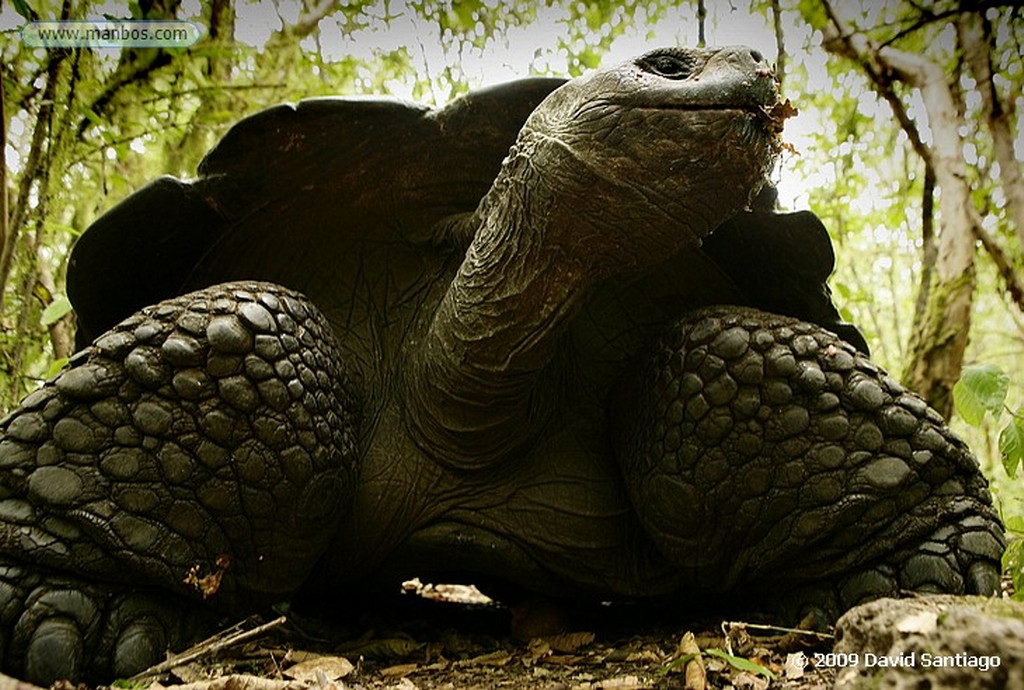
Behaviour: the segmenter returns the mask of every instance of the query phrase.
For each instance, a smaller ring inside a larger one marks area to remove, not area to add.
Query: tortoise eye
[[[658,53],[642,57],[638,61],[638,66],[646,71],[668,79],[679,80],[688,78],[693,73],[693,63],[682,56],[670,53]]]

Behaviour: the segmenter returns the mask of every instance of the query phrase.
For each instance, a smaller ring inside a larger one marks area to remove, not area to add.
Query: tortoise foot
[[[991,594],[996,590],[1004,537],[984,479],[973,456],[933,410],[835,334],[806,322],[745,308],[717,307],[704,310],[677,324],[637,374],[621,439],[623,468],[634,505],[653,542],[680,570],[684,587],[722,592],[754,590],[777,597],[789,588],[800,599],[801,583],[823,583],[826,589],[838,587],[832,602],[822,601],[823,608],[839,612],[865,600],[905,591]]]
[[[324,317],[303,296],[271,284],[246,282],[219,285],[154,305],[123,321],[73,358],[71,366],[25,399],[19,408],[0,421],[0,560],[10,571],[1,581],[17,603],[5,607],[6,629],[19,631],[5,643],[18,650],[0,660],[3,670],[25,658],[24,671],[36,679],[90,673],[93,658],[106,658],[95,668],[134,669],[164,651],[178,613],[155,596],[128,594],[140,585],[226,612],[242,613],[289,598],[299,589],[329,543],[351,502],[355,478],[355,404],[341,368],[342,358]],[[36,571],[73,576],[30,576]]]
[[[914,549],[898,552],[889,560],[897,570],[901,590],[928,593],[975,594],[989,596],[999,592],[1001,572],[1001,560],[1005,545],[1003,533],[998,523],[976,516],[967,516],[957,522],[940,527]],[[864,600],[849,603],[848,608]]]
[[[215,624],[214,614],[194,605],[185,605],[166,595],[92,583],[70,576],[33,570],[6,561],[0,564],[0,622],[5,632],[0,638],[0,663],[7,673],[44,687],[58,680],[106,682],[113,678],[127,678],[165,659],[168,649],[180,649]]]
[[[1000,563],[1004,546],[1003,535],[997,524],[977,516],[969,516],[959,522],[942,526],[917,544],[901,549],[878,563],[843,576],[833,585],[810,586],[790,596],[788,617],[797,618],[796,611],[803,615],[812,608],[822,612],[825,623],[833,623],[844,612],[856,606],[884,598],[894,598],[907,593],[973,595],[991,596],[999,591],[1001,572]]]

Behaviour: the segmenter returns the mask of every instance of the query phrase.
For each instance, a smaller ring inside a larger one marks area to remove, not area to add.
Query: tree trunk
[[[928,305],[928,299],[937,258],[937,247],[935,235],[935,220],[934,207],[935,185],[935,174],[929,159],[925,161],[925,170],[922,195],[921,232],[922,239],[921,262],[921,267],[918,290],[913,321],[913,332],[918,332],[925,322]]]
[[[932,135],[931,160],[940,194],[939,206],[940,216],[935,274],[929,294],[923,327],[912,336],[910,358],[903,377],[907,385],[918,392],[948,420],[953,411],[952,388],[960,374],[968,338],[975,283],[974,259],[975,255],[971,195],[965,174],[966,164],[962,156],[963,142],[958,131],[961,122],[954,98],[942,67],[919,56],[889,48],[881,48],[877,54],[879,61],[888,66],[902,80],[919,89],[927,112]]]
[[[864,35],[849,31],[827,0],[822,3],[842,41],[826,40],[827,49],[855,58],[869,75],[877,90],[890,104],[917,151],[931,168],[940,194],[935,266],[924,309],[924,317],[911,337],[909,360],[903,373],[903,383],[921,395],[948,420],[953,411],[952,389],[960,374],[968,338],[975,285],[974,210],[967,181],[962,139],[958,131],[962,118],[942,67],[918,55],[887,47],[872,47]],[[927,113],[933,140],[930,148],[924,144],[890,85],[892,79],[902,81],[919,90]]]
[[[70,314],[66,314],[56,321],[47,326],[54,359],[59,361],[70,357],[74,350],[74,340],[72,334],[72,320]],[[43,247],[41,242],[36,248],[37,254],[37,281],[51,297],[57,294],[58,290],[50,265],[43,253]]]

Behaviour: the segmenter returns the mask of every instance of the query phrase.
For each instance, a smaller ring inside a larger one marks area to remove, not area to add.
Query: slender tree
[[[924,255],[921,286],[908,360],[902,378],[948,418],[953,412],[951,389],[961,373],[971,327],[976,275],[975,242],[980,237],[1012,293],[1019,288],[1007,257],[1001,256],[997,244],[984,233],[968,176],[969,165],[965,159],[965,109],[957,82],[959,74],[950,75],[946,66],[923,54],[895,48],[895,39],[880,44],[845,20],[828,0],[820,2],[828,18],[829,39],[825,44],[828,50],[853,60],[869,78],[877,93],[892,106],[893,113],[925,167],[925,193],[922,228]],[[1014,159],[1010,122],[1002,115],[1001,104],[993,84],[986,24],[970,11],[952,12],[941,18],[923,8],[911,27],[897,34],[901,39],[937,21],[954,22],[959,29],[961,46],[979,87],[1000,167],[1012,170],[1001,182],[1009,199],[1020,176],[1020,163]],[[918,92],[926,113],[931,141],[926,144],[897,87],[901,84]],[[932,187],[939,192],[938,222],[933,232]]]

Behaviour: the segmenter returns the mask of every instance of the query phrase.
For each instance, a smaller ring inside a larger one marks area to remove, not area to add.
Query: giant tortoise
[[[283,600],[330,603],[367,580],[397,583],[411,575],[475,579],[555,597],[599,600],[746,599],[788,616],[813,609],[831,617],[861,601],[909,590],[992,593],[998,587],[1003,534],[977,463],[936,412],[869,361],[860,332],[840,319],[825,282],[835,262],[828,234],[810,212],[778,213],[765,186],[789,109],[764,58],[746,47],[708,50],[663,49],[571,81],[531,78],[471,93],[438,110],[384,99],[316,99],[272,108],[237,123],[201,163],[196,180],[158,179],[114,207],[83,234],[72,255],[67,279],[84,346],[62,373],[26,398],[0,425],[0,649],[3,670],[39,682],[131,674],[220,615],[246,613]]]

